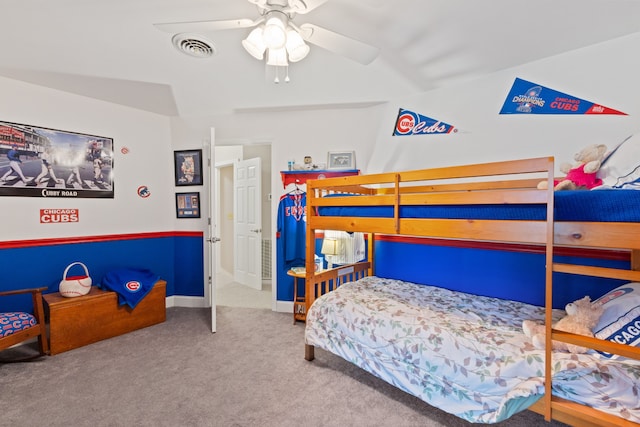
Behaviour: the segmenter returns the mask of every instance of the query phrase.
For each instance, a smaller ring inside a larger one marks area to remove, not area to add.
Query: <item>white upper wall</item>
[[[311,156],[314,162],[326,163],[327,151],[340,151],[347,150],[356,152],[356,167],[364,170],[371,155],[379,123],[379,117],[384,108],[380,105],[375,107],[361,108],[249,113],[192,118],[172,119],[172,139],[179,142],[181,149],[206,146],[209,138],[209,128],[215,128],[215,145],[252,144],[270,144],[272,161],[271,188],[272,193],[271,214],[272,221],[271,238],[275,241],[278,200],[284,190],[279,172],[287,169],[287,159],[295,159],[297,163],[302,163],[305,156]]]
[[[167,117],[0,77],[0,91],[3,95],[0,104],[0,120],[42,127],[109,137],[114,139],[114,181],[115,197],[111,199],[89,199],[22,197],[2,197],[2,216],[4,227],[0,238],[4,241],[44,238],[84,236],[165,231],[174,230],[175,204],[172,188],[174,183],[170,130],[170,121]],[[39,210],[48,208],[79,208],[79,222],[62,224],[40,224]],[[142,198],[137,195],[137,187],[145,184],[151,191],[150,197]],[[126,146],[130,151],[125,155],[120,150]]]
[[[638,75],[640,56],[632,53],[640,51],[640,33],[503,71],[479,80],[452,88],[437,90],[389,102],[382,116],[373,154],[366,172],[375,172],[443,166],[477,162],[555,155],[556,164],[573,161],[573,154],[591,143],[605,143],[611,148],[629,135],[640,131],[640,82]],[[521,78],[563,93],[627,113],[629,116],[609,115],[528,115],[520,114],[500,115],[499,112],[516,77]],[[459,128],[456,134],[393,137],[392,133],[399,108],[408,109]]]
[[[1,78],[0,120],[111,137],[115,143],[115,199],[51,199],[16,197],[3,197],[3,220],[16,227],[6,227],[1,239],[6,240],[172,230],[206,230],[206,219],[176,220],[172,150],[203,148],[206,157],[211,127],[215,128],[216,144],[270,144],[272,149],[272,225],[276,221],[277,197],[282,187],[278,171],[286,169],[288,159],[293,158],[300,163],[307,154],[317,162],[326,162],[327,151],[355,150],[358,169],[370,172],[535,156],[555,155],[559,163],[571,160],[572,154],[585,145],[595,142],[612,145],[640,129],[640,102],[637,74],[639,67],[640,33],[504,71],[465,85],[422,93],[377,106],[364,108],[242,113],[193,118],[169,118],[88,98]],[[516,76],[580,98],[626,112],[629,116],[590,116],[498,115],[499,111]],[[391,137],[398,107],[407,108],[458,127],[458,134],[412,137]],[[76,224],[40,225],[38,214],[41,208],[80,208],[80,222]],[[151,189],[151,197],[142,200],[135,191],[142,184]],[[186,187],[191,191],[203,191],[203,208],[209,203],[202,187]],[[129,147],[129,154],[123,155],[119,149]]]

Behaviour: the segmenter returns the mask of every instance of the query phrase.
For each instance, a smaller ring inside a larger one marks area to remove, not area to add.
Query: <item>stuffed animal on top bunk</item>
[[[607,151],[606,145],[600,144],[593,144],[584,148],[574,155],[575,164],[566,163],[560,164],[560,171],[567,175],[562,179],[558,179],[554,180],[554,190],[560,190],[591,189],[602,185],[602,180],[596,176]],[[538,189],[544,189],[548,188],[546,180],[539,182]]]
[[[566,305],[565,310],[567,315],[556,322],[553,326],[554,329],[571,333],[593,337],[594,335],[593,331],[603,313],[604,310],[601,304],[593,304],[589,296],[587,296]],[[545,326],[534,321],[530,320],[524,320],[522,325],[524,334],[531,338],[533,346],[540,349],[545,349]],[[563,342],[553,341],[553,350],[570,352],[571,353],[585,353],[589,349],[579,346]]]

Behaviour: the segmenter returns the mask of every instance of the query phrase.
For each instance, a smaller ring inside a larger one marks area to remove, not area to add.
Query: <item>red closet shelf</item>
[[[320,179],[355,175],[359,175],[360,172],[357,168],[352,170],[319,170],[297,171],[280,171],[283,184],[285,188],[290,184],[305,184],[308,179]]]

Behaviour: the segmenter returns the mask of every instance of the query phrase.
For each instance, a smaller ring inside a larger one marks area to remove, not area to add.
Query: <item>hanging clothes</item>
[[[360,232],[350,232],[331,230],[324,230],[324,238],[336,239],[337,243],[338,253],[335,255],[330,255],[332,264],[350,264],[365,260],[366,248],[364,234]]]
[[[277,218],[277,232],[283,246],[284,260],[286,262],[297,260],[305,261],[306,241],[306,193],[301,190],[297,189],[282,196],[279,202]]]

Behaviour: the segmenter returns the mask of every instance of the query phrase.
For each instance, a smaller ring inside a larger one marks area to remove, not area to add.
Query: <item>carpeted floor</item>
[[[471,424],[449,415],[389,385],[334,355],[317,349],[315,361],[307,362],[303,357],[303,323],[293,325],[291,315],[268,310],[220,306],[218,310],[218,333],[210,334],[210,309],[170,308],[164,323],[30,363],[0,364],[0,426],[7,426],[202,426],[423,426],[467,426]],[[537,414],[524,411],[499,426],[561,426],[557,423],[548,424]]]

